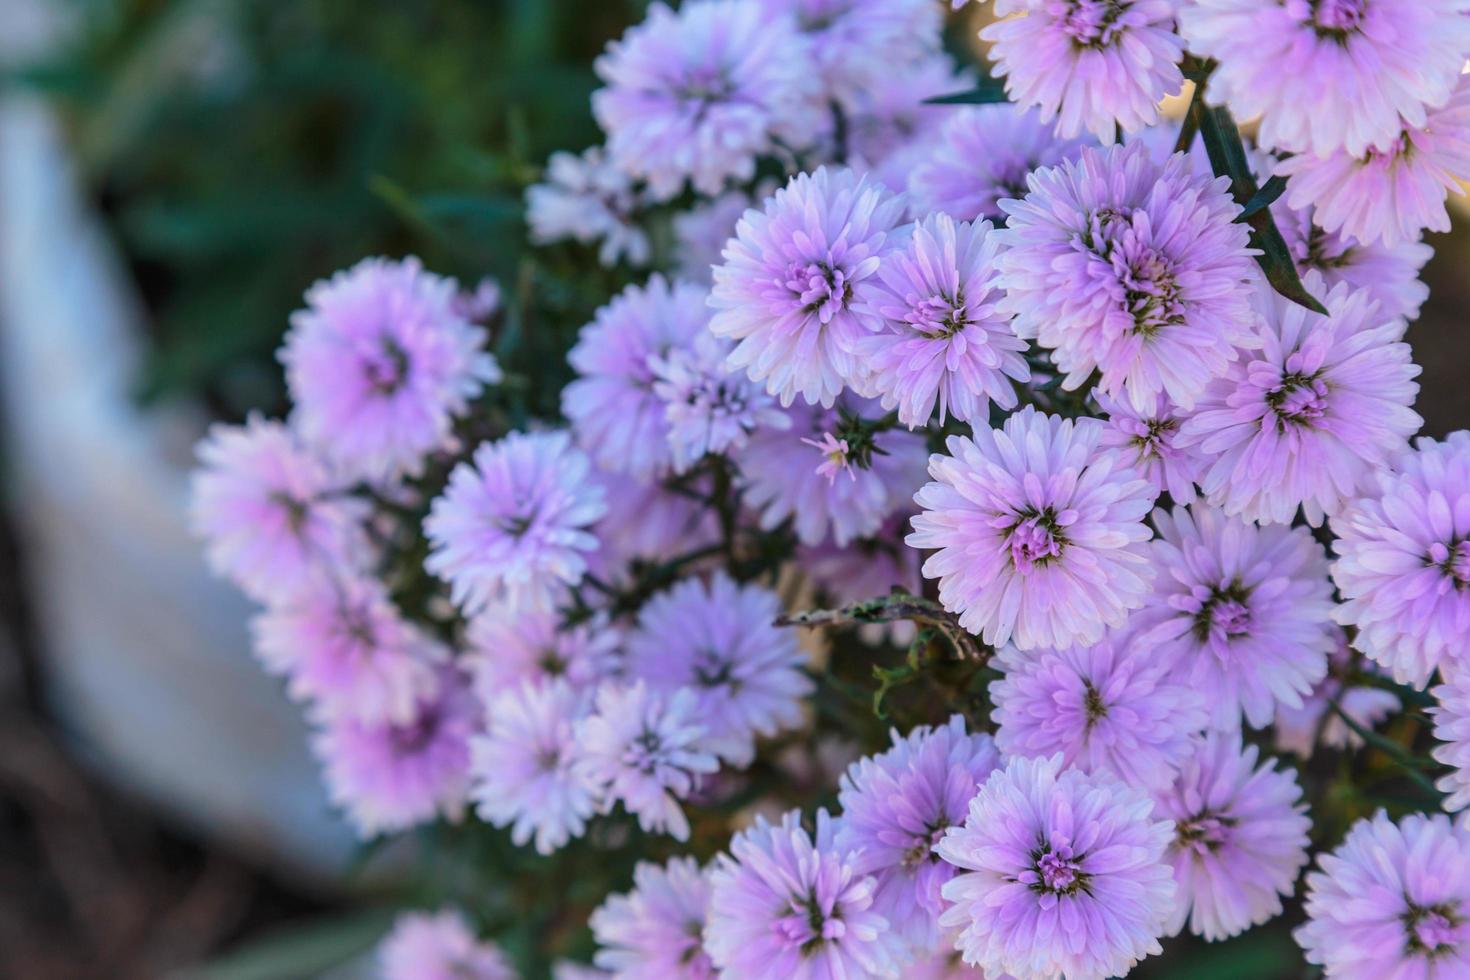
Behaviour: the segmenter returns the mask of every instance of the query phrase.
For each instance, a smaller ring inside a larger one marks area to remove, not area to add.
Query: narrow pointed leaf
[[[925,104],[989,104],[1007,102],[1003,80],[986,76],[980,80],[979,86],[966,91],[924,99]]]

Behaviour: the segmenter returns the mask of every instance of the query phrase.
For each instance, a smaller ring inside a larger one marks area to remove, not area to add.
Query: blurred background
[[[594,56],[644,11],[640,0],[0,0],[0,978],[208,976],[233,979],[316,976],[370,946],[385,920],[349,835],[329,810],[306,751],[302,721],[248,654],[244,600],[208,576],[182,521],[191,447],[209,421],[282,411],[282,384],[273,353],[306,285],[366,255],[419,253],[431,269],[472,282],[488,274],[513,288],[559,288],[522,282],[522,194],[552,149],[579,149],[599,140],[588,107]],[[1438,252],[1425,273],[1432,297],[1409,336],[1424,371],[1419,408],[1432,435],[1470,423],[1470,235],[1459,203],[1454,232],[1429,239]],[[1258,962],[1234,952],[1191,971],[1191,978],[1274,976],[1285,933],[1269,933]]]

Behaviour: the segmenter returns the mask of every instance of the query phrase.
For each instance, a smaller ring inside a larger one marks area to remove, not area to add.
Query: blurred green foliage
[[[66,108],[85,177],[103,207],[148,302],[155,337],[140,393],[143,397],[202,396],[224,417],[282,408],[281,379],[272,355],[306,285],[367,255],[419,253],[431,269],[472,282],[489,273],[508,285],[524,276],[521,196],[551,150],[583,147],[599,139],[587,102],[596,82],[590,65],[605,43],[642,15],[645,0],[591,4],[529,0],[70,0],[79,28],[73,42],[53,59],[24,72],[24,82],[47,89]]]

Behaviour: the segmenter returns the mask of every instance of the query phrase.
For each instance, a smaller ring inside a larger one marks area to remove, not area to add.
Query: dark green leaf
[[[942,96],[933,97],[923,101],[927,104],[982,104],[1001,103],[1007,101],[1003,80],[987,76],[982,78],[978,86],[974,89]]]
[[[1226,109],[1208,107],[1197,97],[1189,108],[1203,138],[1214,174],[1229,177],[1231,194],[1243,208],[1247,208],[1261,191],[1257,184],[1236,125]],[[1251,245],[1260,252],[1257,260],[1271,285],[1280,294],[1310,310],[1325,315],[1328,311],[1303,286],[1288,248],[1267,207],[1262,206],[1246,219],[1252,229]]]
[[[1286,179],[1278,175],[1273,175],[1258,190],[1247,203],[1237,220],[1248,220],[1258,212],[1267,207],[1280,197],[1286,186]]]

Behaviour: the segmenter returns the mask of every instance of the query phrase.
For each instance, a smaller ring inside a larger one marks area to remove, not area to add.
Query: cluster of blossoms
[[[201,446],[193,513],[213,566],[264,606],[253,626],[260,660],[307,709],[331,797],[366,838],[449,822],[544,856],[566,850],[604,889],[588,920],[596,967],[563,963],[559,975],[678,978],[973,976],[1079,980],[1123,975],[1182,931],[1216,942],[1267,922],[1304,894],[1300,948],[1331,977],[1470,977],[1470,827],[1439,814],[1357,819],[1343,840],[1311,817],[1404,798],[1297,774],[1324,748],[1344,762],[1368,742],[1412,788],[1439,783],[1415,810],[1470,808],[1470,432],[1422,439],[1407,326],[1425,299],[1423,230],[1446,228],[1445,193],[1470,172],[1470,0],[997,0],[982,36],[1010,101],[960,107],[926,101],[977,85],[942,49],[937,0],[691,0],[655,5],[599,58],[593,106],[606,146],[555,156],[526,196],[531,241],[585,249],[622,287],[580,324],[546,324],[532,296],[502,310],[490,285],[465,291],[412,260],[372,259],[311,288],[280,352],[294,408],[287,419],[218,427]],[[404,917],[381,950],[388,978],[513,976],[489,916],[449,910]],[[1253,145],[1218,124],[1198,140],[1158,107],[1193,79],[1192,120],[1258,122]],[[515,345],[528,330],[577,330],[563,364],[548,365]],[[797,627],[847,622],[863,629],[804,645]],[[546,388],[560,412],[526,422],[526,390]],[[868,709],[875,697],[893,710],[886,734]],[[1374,729],[1422,703],[1391,736]]]

